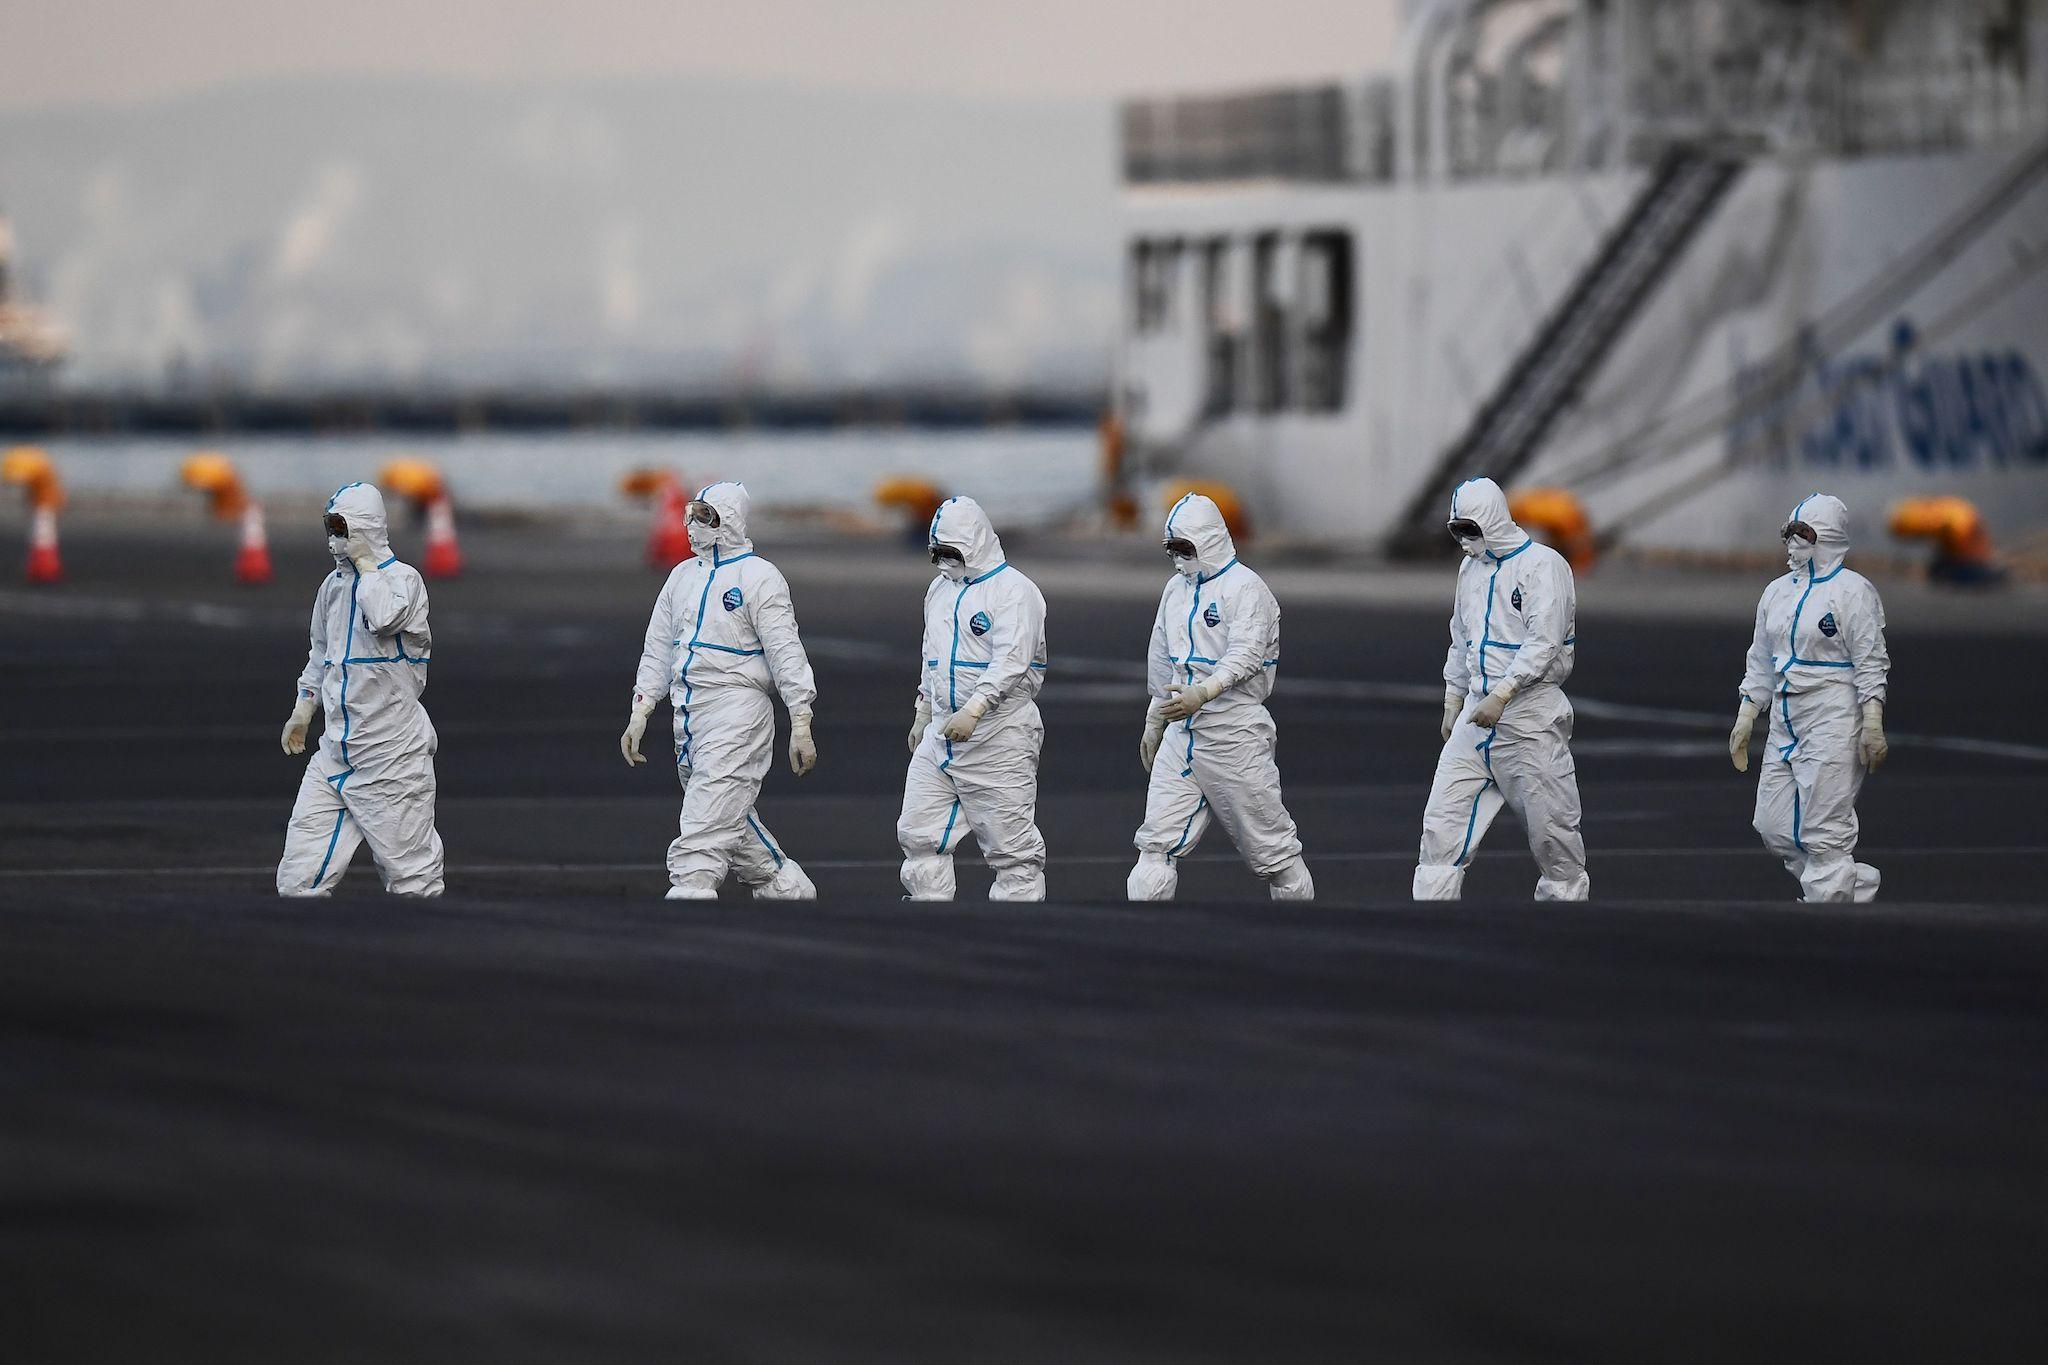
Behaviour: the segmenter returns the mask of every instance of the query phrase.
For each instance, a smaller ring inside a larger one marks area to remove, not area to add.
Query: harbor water
[[[745,482],[757,508],[773,513],[872,509],[875,484],[892,476],[924,477],[945,492],[972,492],[1006,525],[1047,525],[1064,519],[1095,500],[1098,474],[1097,438],[1089,428],[932,430],[877,428],[818,432],[483,434],[431,437],[393,435],[47,439],[39,443],[54,459],[69,494],[90,499],[153,500],[181,495],[178,467],[194,451],[216,450],[234,459],[251,494],[271,504],[323,498],[344,482],[374,478],[385,462],[406,456],[437,464],[464,510],[493,512],[595,511],[622,506],[621,476],[645,466],[673,469],[692,487],[727,478]]]

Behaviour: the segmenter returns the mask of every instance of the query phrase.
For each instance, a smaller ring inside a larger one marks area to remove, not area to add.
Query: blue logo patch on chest
[[[972,634],[978,637],[988,632],[992,627],[992,620],[985,611],[977,611],[970,620],[969,624]]]
[[[1206,625],[1213,627],[1219,626],[1221,619],[1221,615],[1218,605],[1212,602],[1207,607],[1203,614],[1203,619]]]
[[[1512,590],[1511,597],[1511,605],[1516,610],[1521,610],[1523,605],[1522,595],[1518,586]]]
[[[729,612],[739,609],[745,602],[740,588],[734,587],[726,591],[722,597],[722,603],[725,610]]]
[[[1823,635],[1832,638],[1838,633],[1839,627],[1832,613],[1826,613],[1819,622],[1818,626]]]

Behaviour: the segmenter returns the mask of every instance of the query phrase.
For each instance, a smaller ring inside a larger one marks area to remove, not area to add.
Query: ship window
[[[1266,233],[1254,239],[1252,255],[1253,348],[1251,405],[1259,412],[1278,412],[1287,398],[1289,277],[1283,262],[1282,240],[1277,233]]]
[[[1300,406],[1309,412],[1335,412],[1344,406],[1352,328],[1353,300],[1353,257],[1351,235],[1340,231],[1311,232],[1302,239],[1299,264],[1300,356],[1299,390]]]
[[[1205,375],[1203,408],[1206,416],[1219,416],[1229,413],[1235,405],[1244,348],[1244,315],[1239,288],[1243,270],[1229,240],[1217,237],[1202,244],[1200,250]]]
[[[1178,241],[1138,241],[1133,244],[1130,264],[1134,330],[1141,334],[1161,330],[1171,323],[1182,254],[1182,244]]]
[[[1149,241],[1137,241],[1132,244],[1129,260],[1129,281],[1131,292],[1132,326],[1134,331],[1142,334],[1153,329],[1155,317],[1159,311],[1156,301],[1158,283],[1155,265],[1156,247]]]

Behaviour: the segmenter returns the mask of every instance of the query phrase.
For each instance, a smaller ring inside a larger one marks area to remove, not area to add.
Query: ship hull
[[[1516,484],[1562,483],[1584,499],[1596,523],[1634,545],[1718,552],[1765,546],[1787,506],[1816,487],[1838,492],[1869,526],[1897,498],[1923,492],[1957,493],[1978,503],[1994,535],[2010,542],[2048,526],[2048,176],[2038,177],[1931,267],[1903,281],[1892,277],[2030,150],[2013,142],[1939,155],[1750,163],[1559,418]],[[1193,258],[1183,268],[1181,305],[1146,330],[1126,323],[1118,390],[1141,468],[1156,478],[1192,474],[1232,485],[1265,530],[1326,543],[1380,543],[1644,185],[1641,171],[1448,185],[1224,186],[1130,193],[1126,225],[1134,243],[1345,229],[1355,243],[1344,403],[1338,411],[1202,411],[1204,357],[1212,326]],[[1830,326],[1857,300],[1875,303],[1859,326]]]

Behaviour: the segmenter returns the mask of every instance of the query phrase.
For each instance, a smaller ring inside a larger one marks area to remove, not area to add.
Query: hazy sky
[[[1054,97],[1213,87],[1353,73],[1387,64],[1394,40],[1399,0],[0,0],[0,104],[15,106],[152,97],[244,78],[310,73],[419,72],[493,78],[692,72],[868,88]]]

